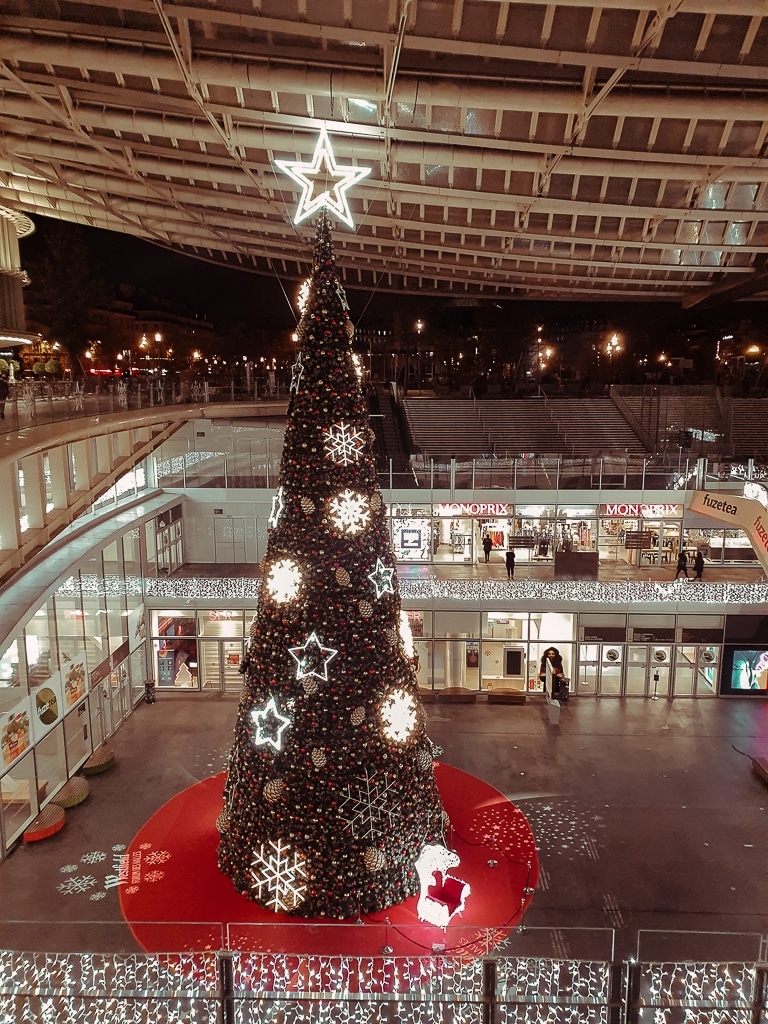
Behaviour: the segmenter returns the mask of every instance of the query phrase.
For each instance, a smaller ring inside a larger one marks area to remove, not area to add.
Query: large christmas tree
[[[219,865],[244,896],[274,910],[310,917],[325,916],[341,919],[390,907],[420,890],[415,863],[425,844],[441,844],[447,824],[435,782],[432,752],[416,680],[410,634],[400,606],[394,558],[375,468],[367,410],[353,361],[351,342],[354,331],[336,268],[329,222],[324,211],[318,223],[309,296],[299,327],[299,352],[294,368],[278,491],[273,501],[260,604],[242,667],[245,676],[220,819]]]

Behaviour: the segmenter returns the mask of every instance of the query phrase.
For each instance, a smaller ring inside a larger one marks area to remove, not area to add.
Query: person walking
[[[685,550],[681,549],[678,556],[675,580],[677,580],[682,572],[686,579],[689,578],[688,573],[688,562]]]
[[[9,385],[7,377],[0,377],[0,419],[5,419],[5,404],[9,394]]]
[[[514,579],[515,561],[515,554],[513,549],[507,549],[505,559],[508,578],[510,580]]]
[[[700,580],[701,582],[703,576],[704,562],[704,558],[701,551],[697,550],[694,560],[693,566],[695,574],[695,579]]]
[[[483,539],[482,544],[483,550],[485,554],[485,563],[487,564],[489,561],[491,551],[493,547],[493,543],[489,535],[487,533]]]

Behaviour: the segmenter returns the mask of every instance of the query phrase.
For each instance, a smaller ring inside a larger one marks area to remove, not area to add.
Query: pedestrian
[[[493,543],[489,535],[487,533],[482,541],[482,545],[485,555],[485,563],[489,563],[490,554],[493,547]]]
[[[508,578],[510,580],[514,579],[515,561],[515,555],[514,550],[508,549],[506,552],[506,566]]]
[[[688,578],[688,563],[686,551],[681,549],[678,556],[675,580],[677,580],[682,572],[686,579]]]
[[[564,677],[564,670],[562,657],[559,651],[556,647],[549,647],[542,656],[540,664],[539,679],[543,686],[544,692],[555,698],[559,690],[559,682],[561,677]],[[547,676],[549,676],[551,691],[550,693],[547,684]]]
[[[693,566],[695,573],[695,579],[702,580],[704,565],[704,558],[701,551],[697,550],[694,560]]]
[[[6,377],[0,377],[0,419],[5,419],[5,404],[9,394],[9,384]]]

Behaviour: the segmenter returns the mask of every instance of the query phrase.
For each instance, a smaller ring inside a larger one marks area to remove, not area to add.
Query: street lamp
[[[613,355],[621,352],[621,346],[618,334],[614,333],[608,342],[606,347],[606,351],[609,358],[609,363],[612,363]]]

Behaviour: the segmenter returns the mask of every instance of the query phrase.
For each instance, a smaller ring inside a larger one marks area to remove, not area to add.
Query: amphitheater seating
[[[628,395],[622,391],[622,398],[639,422],[649,428],[649,433],[655,436],[657,429],[659,447],[663,446],[665,439],[675,445],[681,431],[690,430],[695,432],[690,444],[693,451],[706,453],[715,450],[721,450],[725,442],[726,430],[714,392],[708,395],[679,393],[662,387],[657,389],[653,396]],[[706,431],[715,436],[710,440],[703,440],[701,436]]]
[[[550,416],[544,399],[535,397],[517,400],[485,400],[478,403],[481,415],[490,435],[496,455],[502,458],[513,458],[529,453],[538,455],[543,452],[550,454],[565,452],[565,444]]]
[[[414,445],[426,455],[437,459],[454,457],[458,459],[486,458],[493,454],[498,458],[514,458],[529,454],[558,454],[584,456],[600,453],[641,453],[645,451],[642,443],[614,403],[608,398],[580,399],[548,399],[536,397],[512,400],[485,400],[475,403],[470,400],[419,397],[403,399],[406,415]]]
[[[732,399],[733,409],[731,431],[731,447],[734,454],[744,458],[753,458],[763,461],[768,460],[768,427],[766,423],[766,414],[768,414],[768,401],[764,398],[748,398],[744,399]]]
[[[474,404],[471,400],[441,400],[434,397],[415,397],[402,400],[413,443],[420,451],[433,458],[455,458],[459,460],[467,460],[487,456],[491,450],[490,440],[478,417]]]

